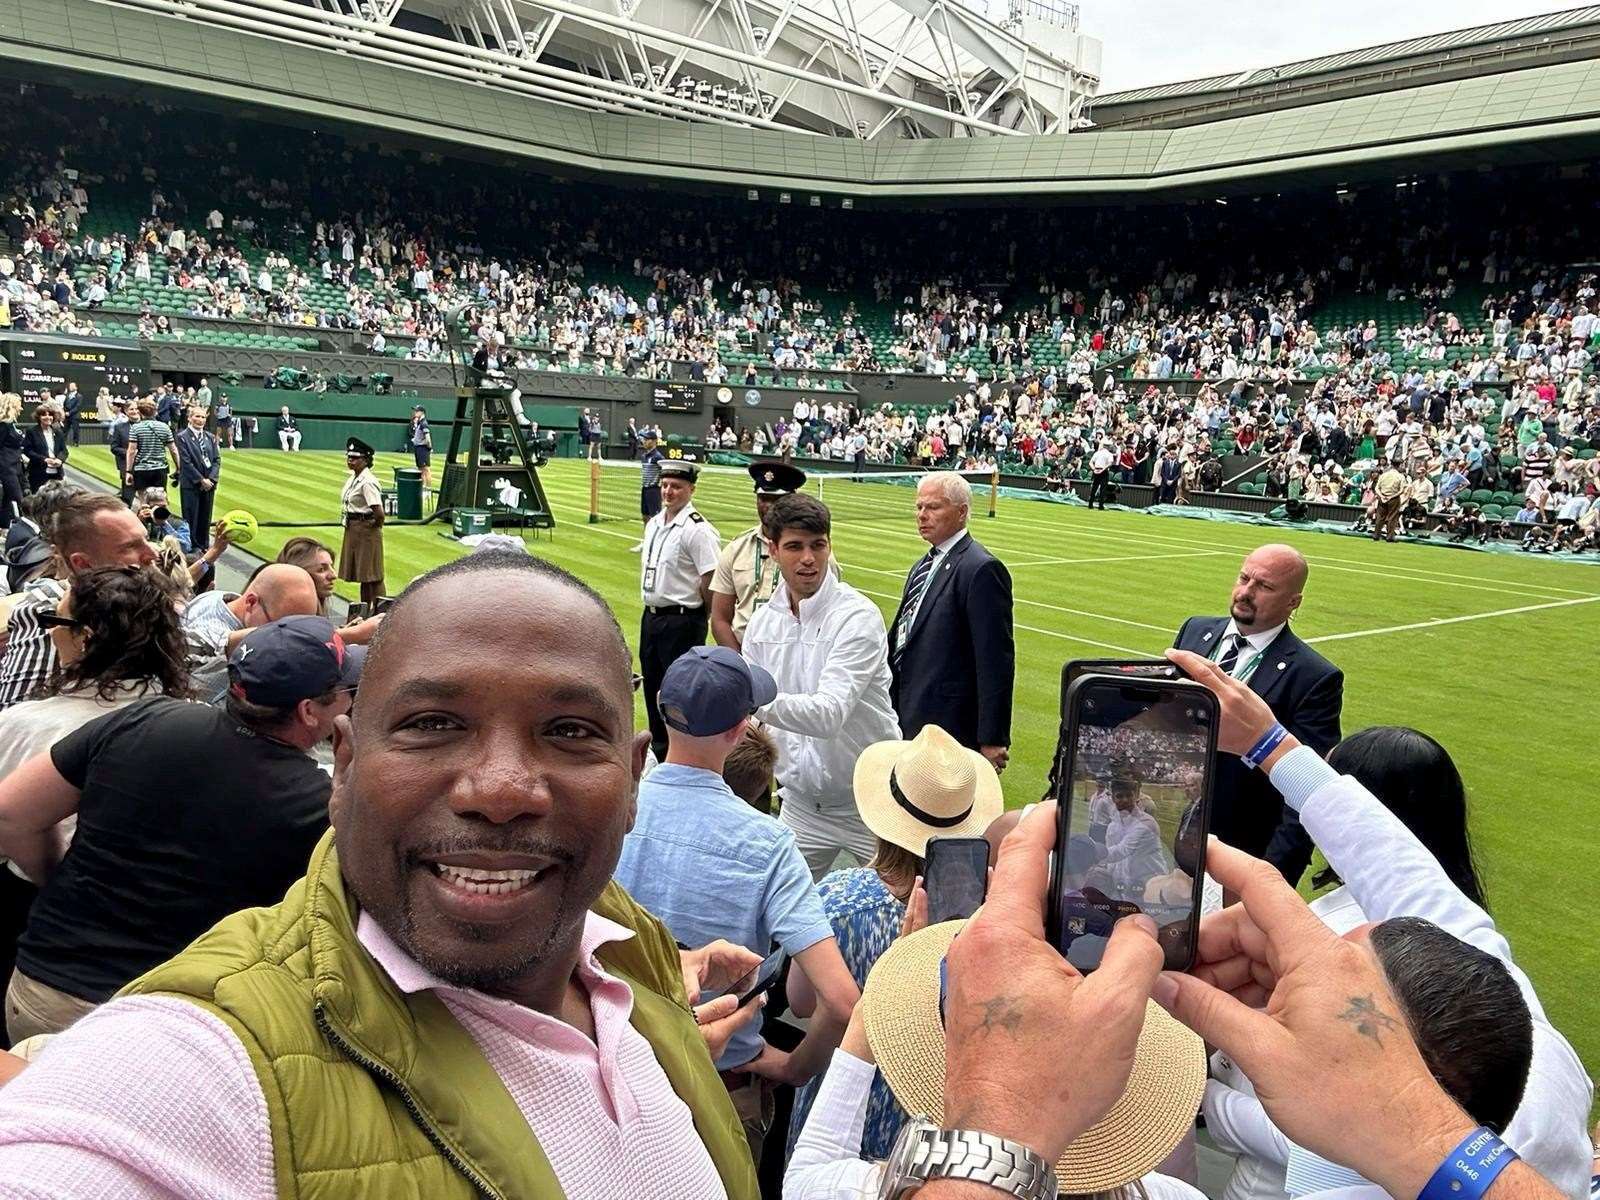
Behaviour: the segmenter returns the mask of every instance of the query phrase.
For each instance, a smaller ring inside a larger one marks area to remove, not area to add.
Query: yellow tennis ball
[[[233,544],[242,545],[252,541],[258,532],[258,523],[254,515],[244,509],[234,509],[223,514],[220,520],[229,539]]]

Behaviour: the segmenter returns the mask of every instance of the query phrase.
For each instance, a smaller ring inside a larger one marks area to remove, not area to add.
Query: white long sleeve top
[[[886,625],[876,605],[855,589],[829,573],[814,596],[800,601],[798,617],[792,610],[789,587],[781,580],[769,601],[754,612],[745,631],[741,650],[747,660],[763,667],[774,677],[780,694],[756,714],[773,735],[780,751],[778,773],[784,799],[813,803],[823,809],[855,811],[853,777],[856,760],[867,746],[902,736],[891,701]]]
[[[1486,912],[1460,892],[1438,862],[1407,827],[1358,781],[1338,774],[1306,746],[1283,756],[1270,778],[1345,885],[1318,914],[1340,933],[1366,921],[1380,922],[1400,915],[1425,919],[1505,963],[1524,998],[1533,1022],[1532,1061],[1522,1101],[1502,1138],[1565,1195],[1580,1200],[1588,1196],[1592,1160],[1586,1122],[1594,1089],[1574,1049],[1549,1021],[1529,979],[1513,962],[1509,945]],[[1215,1079],[1208,1082],[1204,1104],[1208,1128],[1221,1143],[1283,1168],[1288,1164],[1292,1144],[1274,1127],[1254,1095]],[[1373,1200],[1386,1194],[1374,1185],[1319,1193],[1354,1200]],[[1243,1200],[1247,1193],[1230,1191],[1228,1200]],[[1262,1198],[1269,1194],[1264,1187],[1247,1194]]]

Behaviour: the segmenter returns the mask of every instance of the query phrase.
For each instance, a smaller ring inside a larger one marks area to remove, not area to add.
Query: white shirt
[[[669,520],[665,508],[652,517],[646,528],[641,564],[641,598],[646,605],[677,605],[699,608],[702,604],[700,589],[702,576],[714,572],[720,551],[720,538],[716,529],[688,502]]]
[[[1345,904],[1352,903],[1362,919],[1379,922],[1398,916],[1420,916],[1504,963],[1523,996],[1533,1023],[1532,1059],[1523,1099],[1502,1138],[1566,1196],[1579,1200],[1588,1195],[1592,1159],[1587,1124],[1594,1089],[1574,1049],[1550,1023],[1528,978],[1513,962],[1509,946],[1489,915],[1459,891],[1435,858],[1394,814],[1353,778],[1339,776],[1308,748],[1300,747],[1284,757],[1272,771],[1271,779],[1344,884],[1345,898],[1318,914],[1332,927],[1354,915]],[[1220,1140],[1263,1147],[1280,1146],[1286,1164],[1289,1145],[1253,1098],[1219,1094],[1215,1080],[1208,1083],[1204,1105],[1208,1128]],[[1374,1185],[1338,1191],[1347,1200],[1377,1200],[1385,1194]],[[1222,1125],[1212,1124],[1215,1110]]]
[[[1091,471],[1097,473],[1108,470],[1116,460],[1110,450],[1103,447],[1095,452],[1090,461]]]
[[[783,1200],[873,1200],[878,1196],[885,1164],[859,1158],[871,1086],[877,1069],[838,1048],[821,1083],[805,1125],[797,1141],[783,1181]],[[1182,1181],[1151,1172],[1139,1180],[1149,1200],[1203,1200],[1203,1193]]]
[[[922,603],[928,595],[939,572],[947,567],[952,549],[969,533],[964,526],[957,532],[933,547],[937,552],[927,580],[916,603],[907,616],[905,628],[909,631],[914,625]]]
[[[776,680],[779,695],[757,715],[768,726],[780,750],[778,772],[784,796],[854,813],[853,774],[857,758],[868,745],[901,738],[898,721],[889,697],[891,677],[887,659],[887,632],[879,608],[854,588],[829,574],[814,596],[800,601],[798,618],[792,610],[789,587],[780,580],[769,603],[757,609],[746,628],[742,644],[744,658],[766,669]]]
[[[1279,624],[1246,636],[1246,645],[1240,652],[1231,674],[1235,678],[1239,678],[1241,674],[1259,654],[1264,655],[1266,651],[1285,627],[1286,623]],[[1240,632],[1231,617],[1221,636],[1222,649],[1215,655],[1219,659],[1227,652],[1226,648],[1231,640]]]

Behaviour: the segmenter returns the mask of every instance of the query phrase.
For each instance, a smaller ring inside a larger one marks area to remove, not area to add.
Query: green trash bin
[[[454,535],[459,538],[468,536],[492,533],[492,514],[487,510],[456,508],[452,510],[452,527]]]
[[[396,497],[397,517],[403,520],[421,520],[423,516],[422,477],[420,470],[415,468],[398,468],[394,470]]]

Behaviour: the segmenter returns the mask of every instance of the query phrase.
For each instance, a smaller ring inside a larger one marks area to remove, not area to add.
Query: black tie
[[[1247,644],[1246,635],[1235,633],[1232,638],[1230,643],[1217,663],[1218,669],[1224,673],[1231,676],[1238,661],[1241,651]]]
[[[908,579],[901,618],[897,628],[895,658],[896,663],[903,652],[906,638],[923,594],[928,584],[939,550],[935,546],[916,566]]]

